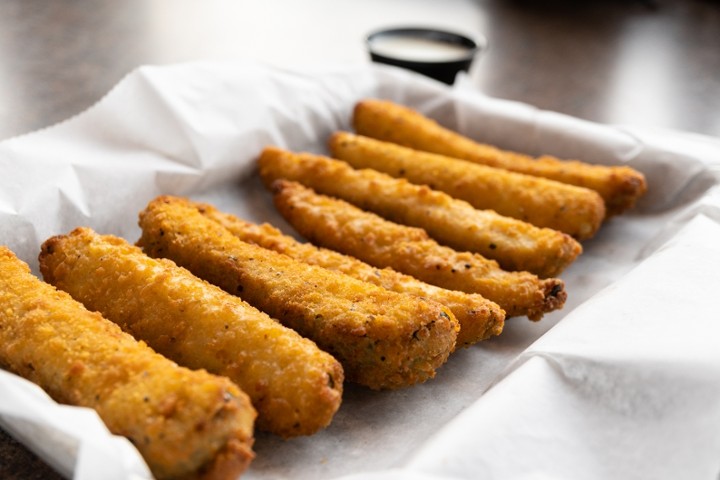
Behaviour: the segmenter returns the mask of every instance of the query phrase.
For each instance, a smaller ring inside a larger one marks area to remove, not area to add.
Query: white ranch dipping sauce
[[[419,62],[444,62],[465,59],[472,50],[466,46],[425,38],[406,36],[389,36],[379,36],[373,39],[370,43],[371,50],[375,53],[386,57]]]

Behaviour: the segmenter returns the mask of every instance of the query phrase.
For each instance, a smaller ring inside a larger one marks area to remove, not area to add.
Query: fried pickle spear
[[[479,294],[497,303],[511,316],[525,315],[532,320],[539,320],[543,314],[563,307],[567,295],[562,281],[558,279],[541,279],[527,272],[507,272],[500,269],[496,262],[468,252],[459,252],[440,245],[428,237],[424,230],[391,223],[372,213],[364,211],[343,201],[318,194],[296,182],[278,180],[273,185],[275,204],[280,212],[299,233],[312,242],[356,257],[378,267],[390,267],[425,281],[445,288]]]
[[[459,346],[467,346],[501,333],[504,324],[505,312],[496,304],[477,294],[470,294],[455,290],[449,290],[425,283],[389,268],[378,269],[353,257],[307,243],[301,243],[268,224],[254,224],[220,211],[211,205],[200,203],[189,203],[205,216],[219,223],[241,240],[287,255],[302,262],[341,272],[355,278],[401,293],[408,293],[431,299],[448,307],[453,313],[461,325],[456,341]]]
[[[427,187],[412,184],[404,179],[397,179],[371,169],[356,170],[344,162],[313,154],[291,152],[270,146],[262,152],[258,161],[262,180],[268,189],[274,180],[283,178],[299,182],[322,194],[337,197],[397,223],[423,228],[433,239],[456,250],[474,252],[497,261],[504,270],[528,271],[542,277],[555,277],[581,253],[583,247],[568,235],[551,229],[535,227],[529,223],[503,216],[489,210],[477,210],[468,203]]]
[[[5,247],[0,247],[0,364],[38,384],[60,403],[94,408],[112,433],[128,437],[141,453],[155,477],[161,479],[179,478],[234,479],[247,468],[252,459],[253,425],[256,413],[246,395],[227,378],[181,367],[121,331],[118,326],[32,275],[28,266]]]
[[[169,261],[152,259],[122,239],[107,235],[99,235],[88,228],[79,228],[67,235],[54,237],[44,242],[40,259],[40,267],[46,281],[67,292],[90,309],[98,311],[136,337],[146,341],[152,348],[186,367],[204,369],[230,378],[248,393],[258,413],[257,428],[288,437],[311,434],[328,425],[341,403],[343,372],[338,362],[311,342],[242,301],[203,281]]]
[[[607,217],[617,215],[632,207],[647,190],[646,180],[643,174],[627,166],[614,166],[594,165],[575,160],[562,160],[546,155],[536,158],[519,153],[499,149],[493,146],[476,142],[447,128],[409,108],[388,101],[369,99],[358,102],[354,110],[353,125],[356,133],[416,149],[463,159],[477,163],[521,173],[542,177],[591,189],[599,193],[605,202]]]
[[[599,194],[592,190],[539,177],[512,172],[441,155],[421,151],[347,132],[336,132],[329,141],[329,147],[333,157],[347,162],[355,168],[371,168],[399,178],[406,178],[412,183],[425,185],[466,201],[476,208],[493,210],[499,214],[519,219],[540,227],[546,227],[564,232],[579,240],[590,239],[601,226],[605,213],[604,201]]]
[[[410,295],[393,292],[330,270],[296,261],[287,256],[240,240],[219,224],[203,216],[198,210],[176,198],[164,196],[153,200],[139,217],[142,234],[139,243],[148,254],[170,258],[199,276],[242,298],[307,337],[332,354],[342,363],[347,379],[375,389],[398,388],[429,380],[446,360],[454,347],[459,326],[451,311],[437,303]]]

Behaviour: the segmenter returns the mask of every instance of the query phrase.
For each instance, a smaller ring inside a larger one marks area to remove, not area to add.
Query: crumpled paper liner
[[[597,237],[585,243],[583,256],[562,275],[570,295],[566,307],[536,323],[511,318],[501,336],[455,353],[432,381],[408,389],[377,393],[348,383],[342,406],[329,428],[313,436],[286,441],[258,432],[255,448],[257,456],[245,478],[505,478],[715,478],[720,470],[720,361],[714,345],[720,334],[715,297],[720,267],[720,140],[684,133],[594,124],[525,105],[486,97],[459,81],[454,89],[390,67],[367,66],[288,71],[251,62],[230,64],[202,63],[140,68],[130,74],[95,106],[62,124],[0,143],[0,239],[37,271],[37,254],[44,239],[82,225],[134,241],[138,238],[137,213],[158,194],[187,195],[253,221],[269,221],[288,233],[293,233],[275,210],[255,174],[254,160],[265,145],[324,153],[326,138],[336,129],[349,129],[352,107],[360,98],[381,96],[410,106],[481,141],[532,154],[548,154],[606,164],[627,164],[644,172],[651,189],[634,210],[605,224]],[[147,477],[147,470],[128,441],[109,435],[92,411],[58,405],[14,375],[0,371],[0,423],[64,475],[78,479]]]

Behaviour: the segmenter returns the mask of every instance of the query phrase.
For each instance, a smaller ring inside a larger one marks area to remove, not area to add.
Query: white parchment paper
[[[595,124],[516,103],[488,98],[459,82],[453,89],[392,68],[368,66],[292,71],[243,62],[146,67],[134,71],[93,108],[59,125],[0,143],[0,244],[8,245],[37,272],[37,257],[42,240],[82,225],[134,241],[138,238],[137,214],[156,194],[169,193],[204,200],[252,221],[268,221],[291,234],[255,175],[254,160],[266,144],[323,153],[330,132],[350,128],[351,109],[359,98],[380,97],[404,103],[471,137],[509,149],[608,164],[626,164],[645,172],[651,190],[634,211],[609,221],[595,238],[584,244],[584,254],[563,275],[570,296],[566,307],[535,324],[520,318],[509,320],[502,336],[455,353],[431,382],[403,390],[382,393],[347,384],[343,404],[329,428],[313,436],[286,441],[258,432],[255,448],[257,456],[245,478],[340,478],[538,478],[717,478],[720,473],[720,317],[717,298],[720,287],[720,140],[691,134]],[[109,435],[92,411],[55,404],[38,389],[8,372],[0,372],[0,424],[66,476],[81,479],[148,477],[147,469],[128,441]]]

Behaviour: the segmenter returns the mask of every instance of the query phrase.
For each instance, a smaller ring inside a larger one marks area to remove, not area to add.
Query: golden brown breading
[[[28,266],[5,247],[0,247],[0,363],[39,385],[59,402],[94,408],[112,433],[128,437],[141,453],[156,478],[182,478],[235,479],[252,461],[253,423],[256,414],[247,396],[227,378],[180,367],[122,331],[119,327],[97,313],[91,312],[66,294],[41,281],[31,274]]]
[[[519,153],[499,149],[493,146],[476,142],[447,128],[409,108],[388,101],[369,99],[358,102],[354,110],[353,123],[355,131],[359,134],[417,149],[458,158],[489,166],[546,178],[591,189],[599,193],[605,202],[607,216],[617,215],[632,207],[647,190],[647,185],[643,174],[627,166],[614,166],[594,165],[575,160],[563,160],[547,155],[536,158]]]
[[[285,255],[241,241],[218,223],[207,218],[182,199],[164,196],[152,201],[139,217],[143,233],[139,243],[149,255],[167,257],[227,291],[236,293],[253,305],[313,340],[341,361],[348,379],[375,389],[401,387],[421,382],[433,377],[437,368],[443,364],[454,347],[459,326],[451,311],[442,305],[410,295],[393,292],[330,270],[296,261]]]
[[[44,242],[40,259],[40,267],[46,281],[67,292],[90,309],[98,311],[136,337],[145,341],[154,349],[183,365],[192,368],[203,368],[213,373],[227,376],[247,392],[258,412],[258,428],[286,437],[311,434],[328,425],[341,403],[343,372],[338,362],[311,342],[239,299],[201,280],[169,261],[152,259],[122,239],[107,235],[101,236],[89,229],[79,227],[68,235],[54,237]]]
[[[526,222],[499,215],[493,211],[476,209],[466,202],[425,186],[414,185],[403,179],[397,179],[371,169],[355,170],[345,162],[307,153],[295,153],[269,146],[262,153],[259,159],[260,174],[268,189],[273,181],[282,178],[299,182],[320,193],[343,199],[365,210],[369,210],[394,222],[425,229],[433,239],[456,250],[474,252],[495,260],[506,270],[528,271],[543,277],[555,277],[581,253],[583,247],[568,235],[551,229],[536,227]]]
[[[563,281],[556,279],[541,279],[527,272],[507,272],[500,269],[495,261],[488,260],[477,254],[456,251],[438,244],[427,236],[426,232],[421,229],[395,224],[340,200],[318,194],[296,182],[278,180],[273,185],[275,203],[279,211],[298,232],[313,243],[351,255],[378,267],[390,267],[425,281],[445,288],[479,294],[499,304],[509,316],[526,315],[533,320],[539,320],[545,313],[562,307],[566,298]]]
[[[431,299],[448,307],[456,317],[461,327],[457,339],[458,346],[467,346],[501,333],[504,324],[505,312],[495,303],[488,300],[477,294],[470,294],[455,290],[449,290],[425,283],[389,268],[378,269],[357,259],[328,249],[320,248],[308,243],[301,243],[268,224],[257,225],[220,211],[210,204],[191,203],[205,216],[221,224],[239,239],[289,256],[297,260],[341,272],[355,278],[401,293],[408,293]]]
[[[333,157],[347,162],[355,168],[371,168],[399,178],[406,178],[412,183],[425,185],[466,201],[478,209],[489,209],[503,215],[519,219],[540,227],[546,227],[564,232],[579,240],[590,239],[600,227],[605,214],[604,202],[598,193],[592,190],[539,177],[512,172],[441,155],[412,149],[395,144],[345,132],[337,132],[330,138],[329,147]]]

